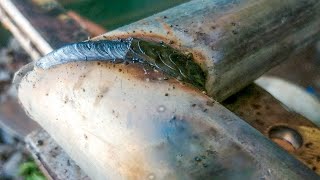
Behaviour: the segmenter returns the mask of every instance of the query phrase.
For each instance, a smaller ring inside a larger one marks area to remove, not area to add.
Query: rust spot
[[[172,27],[168,24],[165,22],[164,22],[161,20],[160,22],[164,30],[170,33],[171,34],[173,34]]]
[[[252,104],[251,106],[255,109],[260,109],[261,107],[261,105],[257,104]]]
[[[213,106],[214,105],[214,101],[212,100],[210,100],[206,102],[206,105],[211,106]]]
[[[215,128],[211,127],[208,132],[209,135],[214,137],[215,136],[219,135],[218,134],[218,132]]]
[[[310,147],[314,144],[310,142],[308,143],[306,143],[305,146],[307,148],[312,148]]]
[[[65,104],[69,102],[69,97],[67,96],[64,97],[64,102]]]
[[[263,126],[265,125],[265,123],[259,119],[255,119],[257,120],[255,121],[258,125]]]
[[[37,143],[38,146],[42,146],[44,143],[42,140],[38,140]]]

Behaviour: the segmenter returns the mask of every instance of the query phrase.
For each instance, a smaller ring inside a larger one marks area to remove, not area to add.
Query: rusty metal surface
[[[215,1],[207,0],[194,0],[150,17],[131,24],[100,36],[98,39],[108,39],[132,37],[142,38],[157,41],[162,41],[183,51],[191,52],[207,74],[206,88],[209,95],[220,101],[231,95],[247,85],[259,76],[278,63],[286,59],[290,55],[314,41],[319,37],[320,25],[320,2],[317,0],[291,0],[287,1],[271,0],[239,0],[235,1],[227,0],[219,0]]]
[[[241,91],[225,100],[222,104],[263,134],[276,142],[294,156],[309,167],[311,169],[320,174],[320,129],[310,121],[294,113],[289,111],[268,93],[257,85],[250,85]],[[298,134],[286,139],[285,135],[280,135],[279,137],[273,136],[277,131],[280,133],[287,133],[292,130]]]
[[[41,129],[33,132],[29,134],[26,138],[26,143],[28,148],[32,154],[34,158],[48,179],[61,180],[66,180],[64,179],[73,180],[90,180],[90,179],[63,150],[50,136],[48,133]]]

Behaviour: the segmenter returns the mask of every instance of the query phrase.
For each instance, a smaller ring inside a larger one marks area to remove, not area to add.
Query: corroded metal
[[[163,41],[180,50],[190,52],[194,55],[196,61],[208,75],[206,82],[206,88],[209,95],[220,101],[228,97],[247,85],[259,76],[278,63],[282,61],[292,54],[314,41],[319,37],[320,27],[320,2],[317,0],[289,0],[285,1],[273,0],[201,0],[194,0],[160,13],[105,34],[96,39],[109,39],[133,37],[158,41]]]
[[[320,131],[319,127],[307,119],[299,115],[289,111],[278,101],[260,87],[256,85],[251,85],[238,93],[230,97],[221,104],[226,107],[259,131],[267,137],[273,140],[306,165],[311,169],[320,174]],[[290,138],[290,131],[296,132]],[[280,133],[288,133],[285,135]]]

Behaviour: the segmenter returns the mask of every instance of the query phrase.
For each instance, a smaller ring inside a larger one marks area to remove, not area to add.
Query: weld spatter
[[[204,90],[205,78],[205,74],[202,70],[199,65],[195,63],[192,54],[184,54],[163,43],[151,42],[133,38],[127,38],[129,39],[117,40],[111,40],[89,41],[81,42],[67,45],[50,53],[36,62],[36,66],[43,69],[48,69],[55,66],[71,62],[86,61],[105,61],[115,63],[121,63],[125,62],[130,63],[141,63],[147,66],[150,66],[166,74],[179,80],[193,85]]]

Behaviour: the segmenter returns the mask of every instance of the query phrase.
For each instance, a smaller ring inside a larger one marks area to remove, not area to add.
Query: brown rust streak
[[[120,168],[120,172],[122,172],[122,174],[126,174],[127,176],[126,180],[127,179],[132,179],[134,180],[147,179],[149,173],[151,173],[148,170],[148,165],[143,162],[149,162],[145,160],[142,160],[146,158],[145,157],[143,153],[135,152],[136,153],[130,152],[131,156],[127,156],[127,157],[131,157],[125,161]]]
[[[208,98],[205,94],[201,93],[199,93],[199,90],[191,85],[186,83],[181,82],[176,79],[169,76],[168,76],[160,71],[154,71],[152,68],[144,66],[143,64],[135,63],[133,64],[127,64],[129,65],[121,64],[117,64],[116,66],[112,67],[118,69],[122,69],[122,73],[127,75],[122,78],[135,79],[139,81],[144,81],[144,82],[148,81],[148,83],[166,83],[181,89],[183,89],[187,92],[194,94],[194,93],[198,94],[202,94],[207,98]],[[105,66],[108,67],[109,65]]]
[[[131,31],[123,31],[111,36],[108,36],[102,35],[92,39],[93,40],[99,40],[104,39],[110,40],[119,39],[136,38],[148,41],[159,42],[163,42],[172,48],[180,50],[182,52],[188,52],[193,54],[195,60],[205,72],[207,71],[207,67],[205,65],[206,59],[207,59],[203,52],[199,50],[192,49],[190,48],[186,48],[182,46],[182,42],[174,33],[175,31],[172,26],[165,22],[164,22],[163,18],[157,18],[156,21],[162,26],[166,33],[164,34],[157,32],[152,31],[152,29],[141,29],[143,30],[138,29]]]
[[[148,165],[147,165],[143,162],[149,162],[146,160],[144,160],[145,158],[144,154],[140,152],[136,151],[132,152],[127,152],[127,149],[125,148],[122,149],[111,144],[106,141],[105,141],[94,133],[95,132],[90,132],[85,129],[82,130],[87,133],[87,138],[91,138],[90,136],[103,141],[103,143],[107,145],[107,148],[105,148],[105,154],[109,157],[114,159],[118,162],[117,164],[113,164],[113,166],[117,166],[117,168],[122,175],[126,175],[126,179],[131,179],[135,180],[146,179],[147,176],[149,172],[147,169],[148,169]],[[121,156],[118,152],[130,154],[132,156]],[[126,157],[124,159],[120,158],[122,157]],[[114,162],[116,161],[112,161],[110,162]],[[95,160],[98,161],[100,160]]]
[[[173,36],[173,32],[174,32],[172,28],[172,25],[170,25],[165,22],[164,22],[162,18],[157,18],[156,21],[158,21],[162,26],[164,30],[166,30],[167,35],[170,37],[170,40]]]

